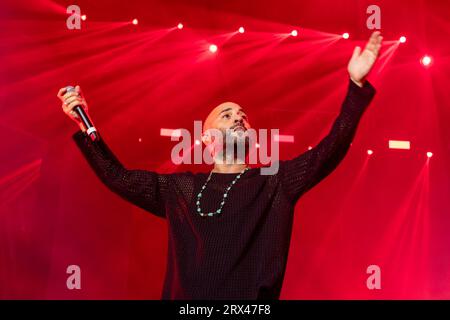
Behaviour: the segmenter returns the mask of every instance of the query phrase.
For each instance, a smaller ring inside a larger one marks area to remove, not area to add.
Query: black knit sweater
[[[278,173],[271,175],[260,175],[260,168],[253,168],[244,173],[231,190],[221,214],[213,217],[202,217],[196,213],[196,197],[209,173],[194,173],[190,172],[163,174],[145,170],[127,170],[113,154],[102,139],[93,142],[81,131],[76,132],[73,137],[87,160],[97,175],[111,190],[132,203],[158,216],[166,219],[168,224],[168,258],[162,299],[278,299],[284,276],[292,228],[294,207],[299,197],[332,172],[347,153],[361,117],[376,92],[367,81],[362,89],[350,81],[347,93],[340,112],[329,133],[316,147],[290,160],[280,161]],[[221,202],[224,190],[237,174],[227,174],[213,173],[202,198],[202,212],[214,212]]]

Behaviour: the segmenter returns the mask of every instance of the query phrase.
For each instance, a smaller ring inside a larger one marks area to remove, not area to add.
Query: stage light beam
[[[433,154],[432,152],[427,152],[427,157],[430,158],[434,155]]]
[[[182,23],[178,23],[177,28],[180,30],[184,28],[182,27],[184,27]]]
[[[367,150],[367,154],[370,155],[374,154],[373,153],[373,150],[369,150],[371,149]]]
[[[349,33],[343,33],[342,37],[345,39],[349,39],[349,35],[350,37]]]
[[[291,34],[293,37],[297,37],[298,35],[298,31],[297,30],[293,30],[292,29]]]
[[[405,36],[401,36],[399,39],[400,44],[401,43],[405,43],[406,41],[406,37]]]
[[[132,24],[135,25],[139,24],[138,23],[138,18],[137,20],[136,18],[132,20]]]
[[[238,30],[239,33],[243,34],[245,31],[244,27],[240,27]]]

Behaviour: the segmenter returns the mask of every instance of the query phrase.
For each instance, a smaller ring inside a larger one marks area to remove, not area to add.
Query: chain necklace
[[[197,198],[196,204],[197,208],[197,213],[201,216],[213,216],[221,213],[221,211],[223,207],[228,196],[228,194],[232,187],[248,169],[250,168],[246,167],[239,173],[226,189],[219,207],[215,212],[203,213],[200,207],[200,201],[202,197],[202,192],[205,190],[206,186],[210,180],[213,172],[212,169],[207,179],[203,185],[200,192],[198,193]]]

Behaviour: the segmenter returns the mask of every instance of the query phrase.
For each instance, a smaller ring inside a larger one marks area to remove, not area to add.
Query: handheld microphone
[[[86,113],[81,105],[76,105],[73,109],[77,114],[80,118],[83,124],[86,129],[86,132],[93,142],[94,141],[98,139],[97,129],[96,131],[96,129],[88,115]],[[71,86],[67,86],[66,88],[66,92],[72,92],[76,91],[75,87]]]

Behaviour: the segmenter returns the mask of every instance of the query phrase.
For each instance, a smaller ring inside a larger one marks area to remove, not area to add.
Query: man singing
[[[349,79],[348,90],[339,114],[327,136],[314,148],[290,160],[279,161],[279,170],[273,175],[261,175],[261,168],[252,168],[236,159],[224,161],[223,154],[214,154],[214,166],[209,173],[184,173],[161,174],[152,171],[127,169],[119,161],[101,138],[94,140],[90,139],[80,118],[73,109],[81,105],[87,113],[87,105],[78,86],[75,91],[69,92],[63,87],[58,93],[64,112],[80,126],[81,130],[75,133],[73,137],[84,156],[103,183],[123,198],[152,213],[167,220],[169,236],[167,264],[162,299],[278,299],[284,276],[292,228],[294,207],[300,197],[332,172],[345,156],[351,143],[362,115],[374,96],[375,90],[366,78],[377,59],[383,38],[379,32],[374,32],[363,50],[356,46],[348,65]],[[235,103],[226,102],[213,109],[205,121],[203,141],[208,146],[214,141],[206,134],[209,129],[216,129],[222,132],[246,132],[250,127],[249,121],[243,109]]]

